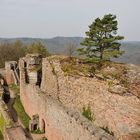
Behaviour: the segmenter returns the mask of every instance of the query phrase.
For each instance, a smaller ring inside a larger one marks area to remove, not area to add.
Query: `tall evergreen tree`
[[[104,17],[102,19],[98,18],[89,26],[89,31],[86,32],[86,36],[88,36],[84,38],[83,42],[81,42],[81,45],[85,46],[84,47],[79,49],[78,51],[79,51],[81,55],[86,55],[88,59],[92,59],[91,60],[95,58],[101,61],[102,59],[108,60],[113,57],[117,57],[123,53],[124,52],[120,51],[120,47],[121,43],[117,41],[124,39],[124,37],[122,36],[117,35],[118,26],[117,28],[118,23],[116,19],[116,16],[111,14],[107,14],[109,15],[104,15]]]

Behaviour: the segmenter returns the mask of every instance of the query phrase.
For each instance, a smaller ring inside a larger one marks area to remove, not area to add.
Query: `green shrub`
[[[14,91],[16,95],[18,95],[20,91],[20,90],[19,86],[15,85],[16,84],[13,84],[9,85],[9,88],[13,91]]]
[[[39,140],[49,140],[45,137],[44,137]]]
[[[92,114],[90,105],[86,106],[88,107],[84,106],[82,111],[82,115],[88,119],[88,120],[93,121],[94,120],[93,117],[93,112]]]
[[[35,129],[37,130],[31,131],[31,133],[38,134],[44,134],[44,132],[43,132],[39,129]]]
[[[110,89],[113,85],[114,84],[113,81],[109,80],[111,81],[108,81],[108,85]]]
[[[2,132],[0,130],[0,140],[4,140]]]
[[[2,114],[0,114],[0,131],[3,133],[6,123]]]

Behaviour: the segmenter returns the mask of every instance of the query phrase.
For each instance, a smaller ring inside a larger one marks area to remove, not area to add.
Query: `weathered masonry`
[[[115,138],[110,135],[103,130],[96,126],[85,118],[79,112],[72,109],[73,108],[68,108],[64,107],[58,99],[55,99],[49,96],[45,91],[43,92],[40,87],[41,87],[43,76],[46,72],[42,70],[42,59],[40,55],[36,54],[37,55],[28,55],[25,57],[20,59],[19,63],[20,77],[20,98],[22,102],[26,112],[27,112],[31,119],[30,124],[30,130],[40,129],[43,133],[44,132],[48,140],[114,140]],[[53,92],[53,86],[51,92]]]

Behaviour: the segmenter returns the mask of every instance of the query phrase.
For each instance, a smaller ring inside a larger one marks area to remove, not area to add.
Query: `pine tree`
[[[86,32],[86,39],[85,37],[82,43],[81,41],[81,45],[85,47],[78,49],[80,55],[85,55],[89,60],[93,60],[94,59],[102,61],[103,60],[110,60],[110,58],[114,57],[118,57],[124,52],[120,51],[121,42],[120,44],[119,40],[121,40],[125,38],[122,36],[117,35],[118,26],[117,28],[118,23],[115,15],[107,14],[109,15],[105,15],[102,19],[98,18],[89,26],[89,31]]]

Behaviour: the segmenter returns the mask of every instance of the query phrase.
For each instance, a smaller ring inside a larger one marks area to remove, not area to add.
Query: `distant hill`
[[[80,46],[80,42],[81,42],[83,38],[81,37],[57,37],[48,39],[32,38],[9,38],[11,39],[0,38],[0,42],[6,42],[10,43],[11,42],[15,42],[16,40],[20,40],[22,42],[26,44],[28,44],[39,41],[42,43],[48,48],[49,52],[55,54],[53,53],[57,54],[55,53],[60,54],[65,53],[64,51],[68,44],[69,43],[73,43],[78,46]]]
[[[122,56],[114,60],[118,62],[129,63],[136,64],[140,64],[140,41],[129,41],[127,42],[123,42],[121,48],[121,50],[124,50],[125,52]]]
[[[56,37],[54,38],[47,39],[33,38],[10,38],[8,39],[4,38],[0,38],[0,42],[13,42],[17,40],[19,40],[26,44],[29,44],[33,42],[39,41],[43,43],[48,49],[50,53],[55,54],[65,54],[65,50],[69,42],[76,44],[78,49],[79,46],[80,48],[80,42],[81,42],[83,38],[81,37]],[[125,54],[119,58],[113,60],[115,61],[127,63],[140,64],[140,41],[124,41],[126,42],[122,42],[121,50],[124,50],[125,52]]]

